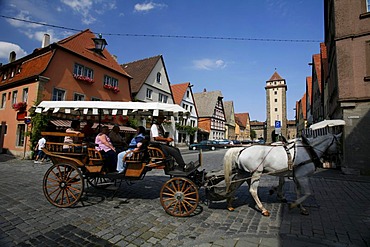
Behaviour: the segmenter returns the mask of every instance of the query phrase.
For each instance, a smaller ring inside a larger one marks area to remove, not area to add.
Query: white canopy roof
[[[336,119],[334,120],[324,120],[320,122],[314,124],[309,127],[310,129],[314,130],[323,128],[327,127],[331,127],[345,125],[345,121],[340,119]]]
[[[129,116],[131,115],[158,116],[160,112],[162,115],[169,116],[180,116],[189,114],[189,112],[180,106],[175,104],[162,103],[158,102],[125,102],[103,101],[43,101],[38,105],[36,107],[35,113],[45,113],[49,112],[56,113],[63,113],[67,115],[98,115],[101,113],[105,115],[118,115]]]

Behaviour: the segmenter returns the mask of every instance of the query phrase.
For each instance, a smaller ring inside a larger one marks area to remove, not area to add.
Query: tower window
[[[278,110],[278,108],[275,108],[275,112],[279,111]]]
[[[277,91],[275,91],[274,94],[277,95]]]
[[[274,101],[277,102],[277,99],[275,97]]]

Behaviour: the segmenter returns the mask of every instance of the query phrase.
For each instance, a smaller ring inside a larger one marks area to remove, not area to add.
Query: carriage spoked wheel
[[[43,191],[45,196],[49,202],[55,206],[62,208],[69,207],[77,203],[81,197],[84,189],[84,184],[83,177],[81,172],[75,165],[64,163],[58,164],[53,164],[47,171],[44,176],[43,181]]]
[[[192,181],[186,178],[180,177],[174,177],[168,181],[162,186],[160,194],[160,199],[162,206],[167,213],[173,216],[181,216],[179,217],[189,216],[197,208],[199,201],[199,195],[197,187]]]

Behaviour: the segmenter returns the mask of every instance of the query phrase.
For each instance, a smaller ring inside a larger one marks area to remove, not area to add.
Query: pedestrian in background
[[[45,156],[45,154],[43,150],[41,150],[45,147],[46,141],[46,140],[44,136],[42,136],[38,141],[38,142],[35,148],[35,152],[37,152],[37,153],[34,163],[40,163],[44,162],[46,154]],[[41,161],[38,160],[41,159]]]

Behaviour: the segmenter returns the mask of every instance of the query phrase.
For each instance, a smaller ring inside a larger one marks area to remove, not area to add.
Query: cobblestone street
[[[131,185],[124,183],[116,196],[112,200],[113,186],[106,190],[87,188],[82,200],[74,208],[57,208],[50,204],[43,195],[42,186],[43,176],[49,165],[36,164],[28,160],[10,160],[0,162],[1,183],[0,190],[0,246],[7,246],[135,246],[311,246],[370,246],[370,177],[348,177],[337,171],[322,170],[311,178],[311,183],[313,194],[305,203],[310,212],[309,216],[300,215],[298,209],[288,210],[288,205],[277,202],[276,195],[269,195],[269,189],[277,184],[277,178],[268,176],[262,178],[259,194],[262,202],[271,213],[271,217],[263,217],[253,206],[253,201],[245,184],[238,191],[235,203],[236,209],[233,213],[226,211],[226,202],[208,203],[203,201],[191,217],[180,218],[167,215],[160,204],[159,196],[161,187],[169,178],[160,171],[151,171],[142,181],[136,181]],[[295,196],[292,181],[288,180],[285,188],[288,201],[293,200]],[[201,198],[205,199],[203,189],[200,190]]]

